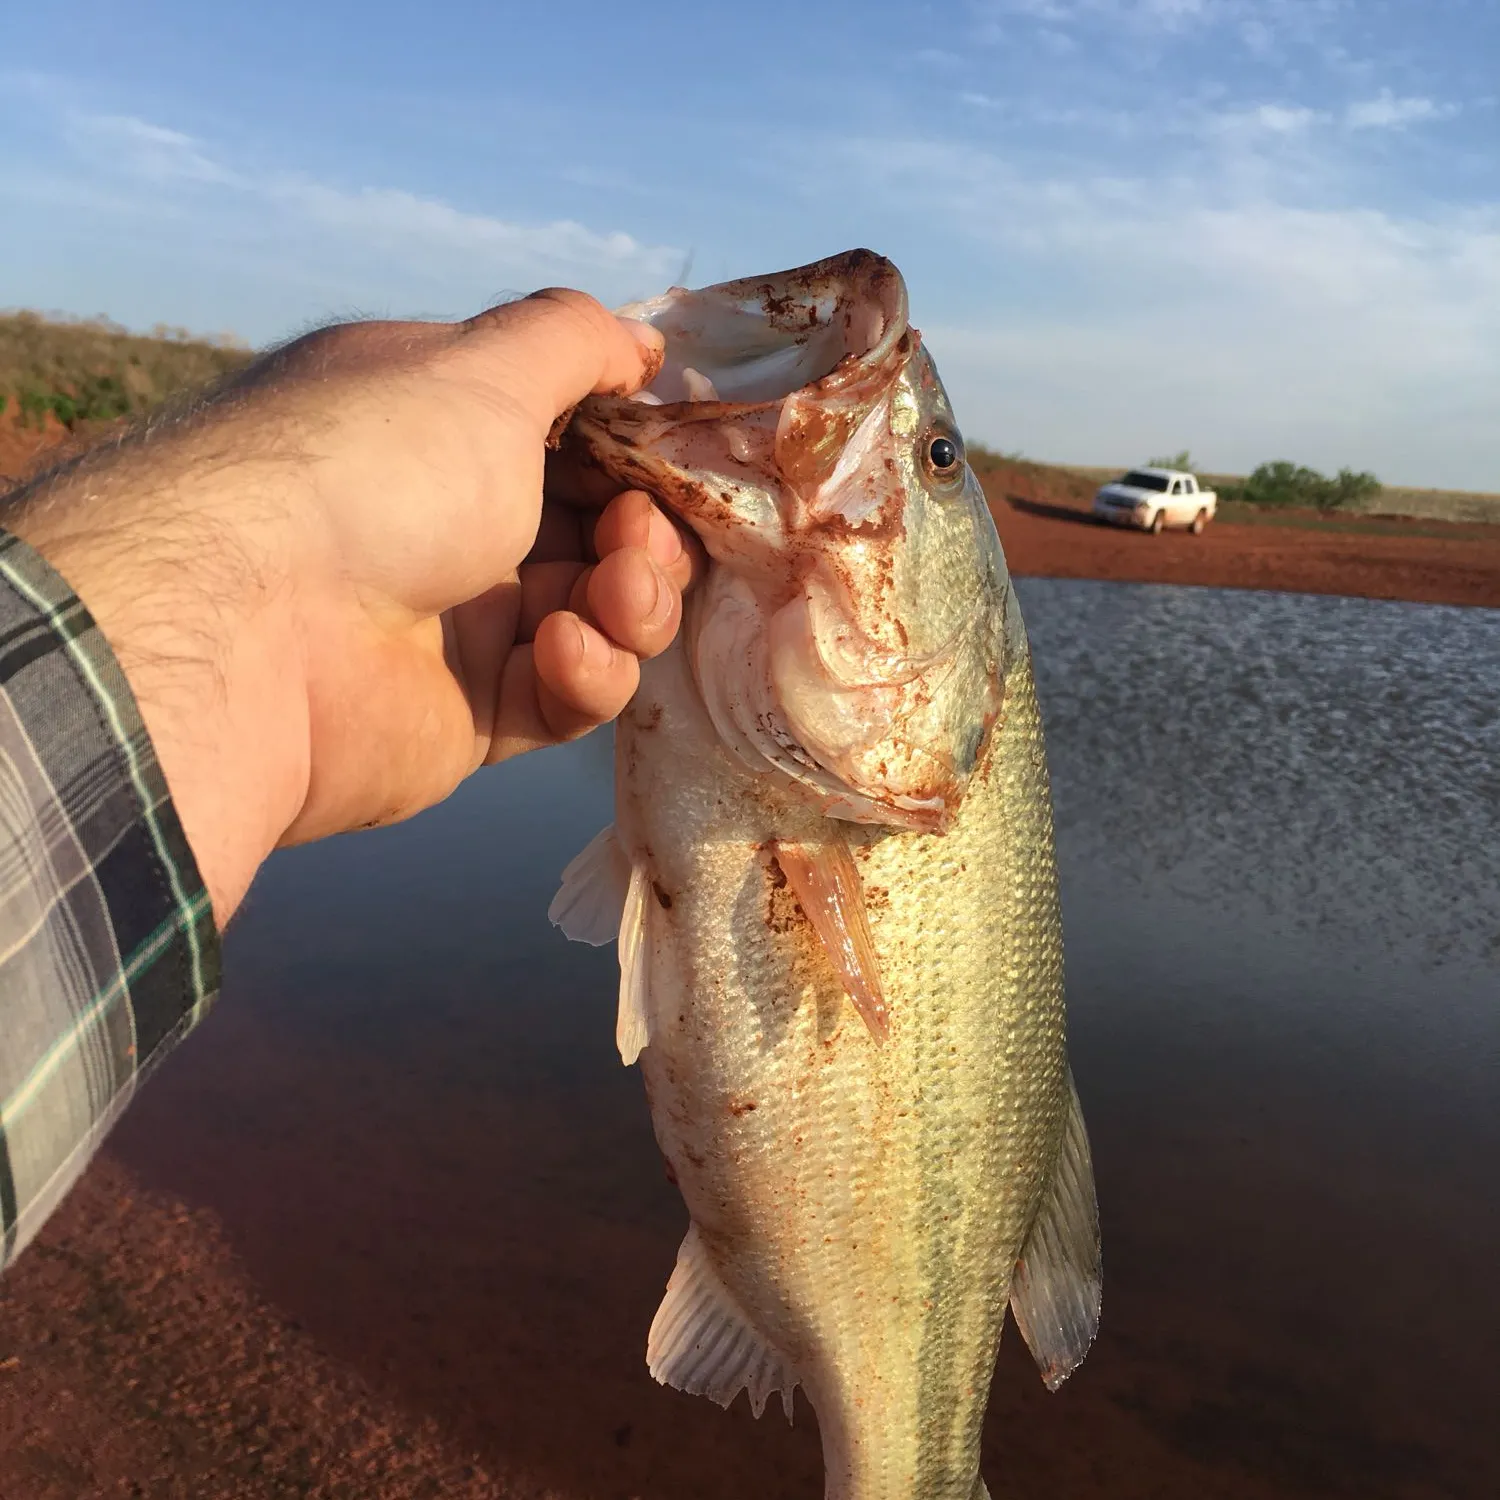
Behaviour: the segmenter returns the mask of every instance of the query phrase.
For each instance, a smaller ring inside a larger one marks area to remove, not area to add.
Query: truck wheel
[[[1151,534],[1160,536],[1165,526],[1165,516],[1164,509],[1159,509],[1152,517],[1148,528]]]
[[[1208,522],[1208,517],[1206,509],[1200,509],[1194,517],[1190,528],[1193,535],[1202,535]]]

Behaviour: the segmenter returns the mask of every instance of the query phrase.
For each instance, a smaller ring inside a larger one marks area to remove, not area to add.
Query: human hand
[[[441,799],[477,766],[574,737],[619,713],[635,689],[640,661],[671,643],[700,553],[641,492],[615,496],[596,517],[582,488],[544,484],[545,441],[554,424],[588,393],[639,389],[659,365],[660,335],[620,320],[582,293],[549,290],[460,324],[362,323],[323,329],[260,361],[198,413],[34,487],[5,523],[49,557],[94,614],[130,679],[221,923],[240,901],[258,865],[275,846],[403,818]]]

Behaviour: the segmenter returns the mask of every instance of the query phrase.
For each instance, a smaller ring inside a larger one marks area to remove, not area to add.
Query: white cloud
[[[1013,40],[1022,26],[1040,39],[1043,28],[1057,35],[1074,35],[1089,49],[1119,45],[1155,44],[1210,30],[1220,33],[1226,52],[1235,45],[1262,62],[1297,48],[1310,48],[1331,66],[1336,55],[1349,62],[1347,55],[1332,38],[1353,7],[1353,0],[970,0],[979,40],[999,44]]]
[[[1271,27],[1262,20],[1252,18],[1242,23],[1239,28],[1240,39],[1246,48],[1253,56],[1264,57],[1270,55],[1274,47],[1275,34]]]
[[[1323,113],[1304,106],[1288,106],[1269,104],[1262,104],[1253,111],[1254,122],[1271,133],[1286,135],[1300,133],[1326,117]]]
[[[623,231],[599,232],[572,221],[520,222],[460,209],[440,200],[388,187],[345,188],[293,174],[246,171],[226,165],[206,144],[182,132],[127,115],[72,114],[65,130],[74,147],[107,148],[111,164],[156,189],[177,188],[210,192],[236,206],[280,217],[287,233],[315,228],[367,250],[373,244],[417,264],[456,256],[526,283],[559,275],[600,270],[633,273],[654,284],[681,262],[681,252],[670,247],[646,245]]]
[[[1094,18],[1159,21],[1171,24],[1185,17],[1203,14],[1207,8],[1206,0],[992,0],[982,8],[993,14],[1010,13],[1052,23],[1070,23]]]
[[[367,188],[351,192],[304,178],[280,177],[256,183],[253,190],[268,201],[290,208],[329,228],[421,252],[429,250],[569,267],[632,267],[664,273],[681,260],[681,252],[670,248],[646,246],[622,231],[599,233],[570,220],[526,225],[460,210],[445,203],[395,189]]]
[[[1397,97],[1388,89],[1382,89],[1376,97],[1351,104],[1346,112],[1345,121],[1351,129],[1398,129],[1414,123],[1448,118],[1457,113],[1457,105],[1439,105],[1429,98],[1417,96]]]
[[[1208,17],[1215,10],[1211,0],[981,0],[976,7],[982,26],[995,40],[1002,34],[1006,19],[1021,19],[1054,28],[1099,22],[1137,29],[1178,29],[1187,23]]]
[[[74,146],[108,151],[116,165],[133,174],[158,182],[181,180],[230,185],[237,182],[235,175],[209,156],[191,136],[132,116],[75,114],[67,119],[67,133]]]
[[[1234,153],[1242,166],[1257,153],[1301,144],[1318,127],[1328,124],[1332,118],[1327,112],[1306,106],[1266,102],[1253,106],[1216,110],[1199,110],[1187,105],[1172,124],[1178,134],[1197,137],[1216,146],[1225,153]]]

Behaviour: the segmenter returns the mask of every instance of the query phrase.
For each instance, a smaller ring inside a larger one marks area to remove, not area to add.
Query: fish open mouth
[[[621,315],[650,323],[663,333],[666,343],[664,364],[649,387],[632,399],[650,404],[713,403],[755,407],[780,401],[835,374],[847,361],[883,363],[907,330],[907,298],[903,278],[890,262],[868,250],[853,250],[772,278],[748,278],[690,294],[677,287],[658,297],[617,309]]]
[[[664,362],[648,388],[636,395],[591,397],[580,405],[568,430],[568,441],[621,482],[647,489],[692,527],[716,560],[745,563],[747,553],[784,554],[788,538],[829,522],[853,458],[885,425],[881,412],[918,342],[909,326],[906,285],[895,265],[868,250],[854,250],[792,271],[690,291],[679,288],[617,310],[660,329],[665,338]]]

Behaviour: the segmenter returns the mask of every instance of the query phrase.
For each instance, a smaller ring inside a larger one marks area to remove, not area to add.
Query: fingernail
[[[640,320],[616,315],[617,320],[642,348],[648,372],[644,383],[649,384],[661,367],[664,357],[664,337],[656,328]]]
[[[653,562],[652,571],[655,588],[653,601],[644,623],[649,627],[654,627],[663,622],[670,612],[673,602],[673,593],[670,583]]]
[[[648,554],[654,562],[668,567],[683,556],[683,543],[675,525],[659,511],[653,508],[648,521]]]
[[[600,633],[575,618],[573,627],[577,632],[580,646],[581,664],[590,671],[606,664],[613,649]]]

